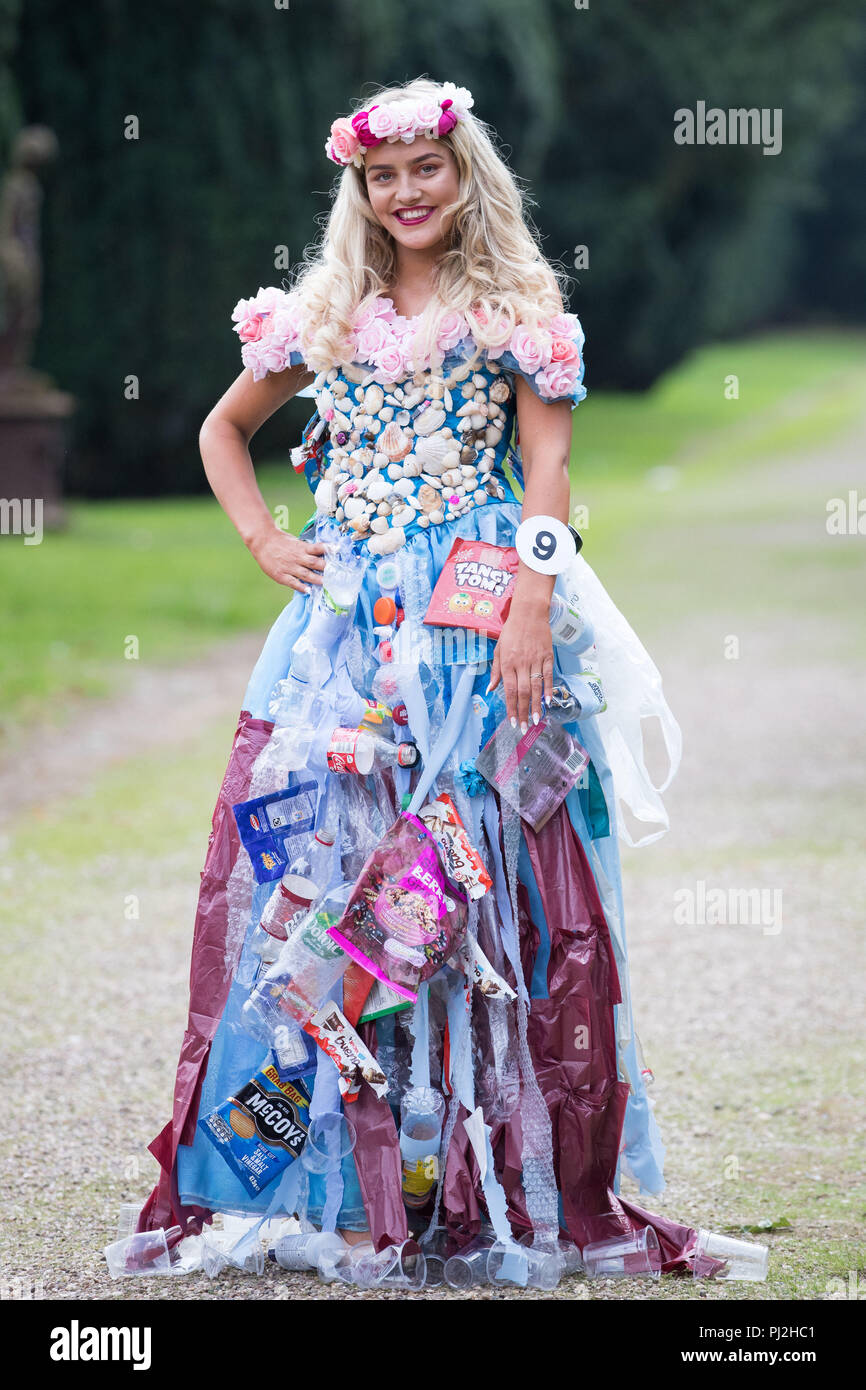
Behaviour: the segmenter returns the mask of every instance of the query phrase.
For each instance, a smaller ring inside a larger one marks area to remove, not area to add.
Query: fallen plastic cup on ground
[[[425,1286],[431,1288],[440,1287],[445,1281],[445,1265],[454,1248],[454,1241],[446,1227],[438,1226],[422,1242],[421,1248],[425,1256],[426,1264]]]
[[[460,1290],[487,1281],[487,1260],[489,1252],[496,1243],[495,1238],[485,1235],[479,1235],[446,1261],[444,1269],[445,1280],[449,1287]]]
[[[201,1257],[202,1267],[209,1278],[216,1278],[227,1268],[234,1268],[260,1276],[264,1272],[265,1256],[261,1241],[254,1238],[250,1240],[242,1235],[240,1241],[235,1230],[206,1231],[202,1236]]]
[[[343,1159],[354,1150],[356,1142],[355,1125],[341,1112],[324,1112],[311,1121],[304,1147],[301,1152],[300,1161],[308,1172],[322,1174],[339,1167]]]
[[[645,1226],[640,1230],[587,1245],[583,1250],[582,1257],[587,1275],[592,1278],[633,1277],[647,1276],[656,1279],[660,1277],[662,1260],[658,1239],[652,1226]]]
[[[359,1261],[359,1270],[368,1288],[397,1287],[417,1289],[424,1286],[426,1277],[426,1258],[415,1241],[410,1239],[399,1245],[391,1245],[372,1256],[367,1252]]]
[[[560,1262],[560,1278],[567,1277],[573,1274],[584,1270],[584,1264],[579,1247],[572,1242],[561,1239],[549,1240],[541,1240],[530,1230],[518,1238],[518,1244],[545,1251],[556,1255]]]
[[[525,1245],[508,1244],[497,1242],[488,1252],[486,1270],[488,1280],[492,1283],[506,1283],[524,1287],[532,1287],[550,1291],[558,1285],[561,1274],[561,1263],[558,1251]]]
[[[699,1228],[697,1241],[694,1252],[692,1270],[695,1278],[710,1277],[727,1280],[740,1280],[761,1281],[767,1279],[769,1251],[768,1247],[755,1242],[749,1242]],[[719,1272],[713,1272],[717,1261],[724,1261],[726,1268]]]
[[[141,1275],[170,1274],[172,1262],[167,1241],[181,1235],[182,1227],[175,1227],[135,1233],[111,1244],[103,1250],[111,1278]]]
[[[119,1211],[116,1238],[116,1242],[123,1240],[135,1233],[143,1203],[123,1203]]]

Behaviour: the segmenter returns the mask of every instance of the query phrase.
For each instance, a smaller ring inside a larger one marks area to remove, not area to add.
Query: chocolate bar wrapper
[[[372,1053],[336,1005],[329,1000],[311,1018],[305,1029],[332,1059],[338,1068],[340,1092],[344,1099],[350,1101],[356,1098],[362,1084],[365,1080],[379,1098],[384,1098],[388,1089],[387,1079]]]

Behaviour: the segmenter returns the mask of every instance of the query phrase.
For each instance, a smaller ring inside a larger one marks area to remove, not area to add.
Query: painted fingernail
[[[540,722],[540,716],[537,712],[532,714],[533,723],[536,725]]]
[[[521,721],[521,732],[525,735],[527,731],[527,724],[525,721]]]
[[[510,721],[512,728],[516,728],[517,724],[517,722],[516,718],[512,716],[510,720]]]
[[[492,683],[493,682],[489,683],[484,693],[485,695],[489,694],[492,688]]]

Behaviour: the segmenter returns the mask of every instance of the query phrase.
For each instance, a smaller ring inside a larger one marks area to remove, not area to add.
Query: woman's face
[[[365,158],[366,187],[372,208],[383,227],[401,244],[412,250],[422,250],[436,246],[445,238],[451,220],[442,216],[442,208],[457,200],[459,189],[459,172],[453,152],[443,142],[417,136],[411,144],[385,142],[370,149]]]

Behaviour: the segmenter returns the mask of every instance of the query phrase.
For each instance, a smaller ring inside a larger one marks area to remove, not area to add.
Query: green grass
[[[701,567],[701,509],[711,523],[721,507],[733,514],[747,509],[752,521],[804,517],[804,500],[754,493],[755,464],[831,440],[856,420],[866,381],[866,335],[827,332],[767,337],[704,347],[642,395],[593,392],[574,414],[573,501],[589,507],[585,553],[592,563],[627,577],[635,535],[650,528],[674,532],[697,572]],[[144,501],[70,504],[68,528],[31,547],[13,536],[0,542],[0,648],[7,654],[0,673],[0,730],[36,718],[61,718],[67,700],[111,692],[128,663],[129,638],[137,639],[138,659],[164,663],[193,656],[217,641],[245,630],[264,631],[293,593],[262,574],[214,499],[205,497]],[[285,462],[260,466],[258,476],[269,507],[287,506],[289,529],[298,531],[313,511],[308,489]],[[847,578],[859,563],[856,544],[839,543],[822,557],[821,565]],[[725,381],[733,373],[739,380],[739,399],[725,399]],[[779,562],[796,568],[799,552],[792,546]],[[851,484],[843,477],[826,480],[840,491]],[[814,602],[820,607],[827,599],[819,585]]]

